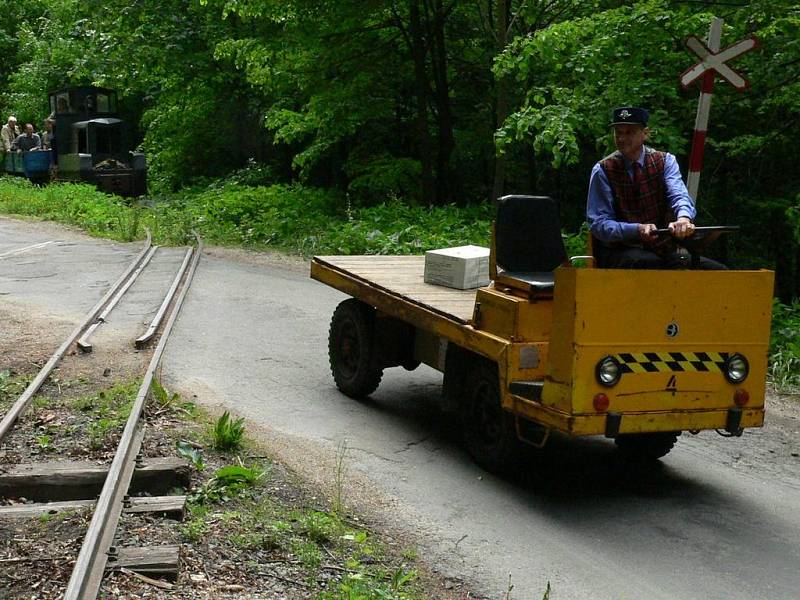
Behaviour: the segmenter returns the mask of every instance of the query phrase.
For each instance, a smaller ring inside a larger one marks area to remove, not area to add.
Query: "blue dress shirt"
[[[598,161],[593,168],[590,179],[587,203],[587,219],[592,236],[603,242],[630,242],[639,241],[638,224],[618,221],[617,218],[610,184],[604,171]],[[667,201],[677,218],[685,216],[694,221],[696,214],[694,203],[683,181],[674,155],[666,152],[664,173]],[[633,163],[623,156],[628,175],[633,181]],[[643,168],[645,151],[643,147],[642,153],[637,161]]]

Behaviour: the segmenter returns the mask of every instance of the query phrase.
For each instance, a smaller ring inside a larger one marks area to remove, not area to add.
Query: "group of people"
[[[51,118],[44,119],[44,130],[41,136],[35,132],[34,125],[30,123],[26,123],[22,132],[17,123],[17,119],[13,115],[8,117],[7,122],[0,131],[0,137],[2,141],[2,149],[6,152],[18,151],[19,152],[24,152],[44,150],[51,150],[53,145],[55,120]]]

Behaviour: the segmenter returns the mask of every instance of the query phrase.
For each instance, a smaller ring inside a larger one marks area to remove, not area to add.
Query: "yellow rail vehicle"
[[[551,198],[513,197],[501,198],[491,250],[491,284],[476,290],[455,290],[423,282],[424,257],[373,256],[351,257],[313,257],[310,276],[353,296],[337,307],[330,327],[329,350],[332,373],[339,389],[353,397],[368,395],[377,388],[384,368],[400,365],[410,369],[423,362],[443,372],[444,407],[460,413],[465,445],[477,462],[491,470],[501,470],[514,461],[520,440],[542,446],[553,429],[571,436],[600,435],[615,439],[620,450],[633,459],[657,459],[669,452],[681,432],[714,429],[733,437],[745,428],[762,426],[774,273],[767,271],[707,271],[691,270],[657,271],[574,268],[566,258],[557,218],[558,206]]]

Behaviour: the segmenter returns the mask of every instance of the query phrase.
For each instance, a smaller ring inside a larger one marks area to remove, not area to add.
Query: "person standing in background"
[[[12,148],[11,147],[13,142],[21,133],[17,124],[17,119],[13,115],[8,117],[7,124],[4,125],[0,131],[0,137],[2,140],[2,149],[6,152],[10,152]]]
[[[55,123],[53,119],[48,118],[44,120],[44,131],[41,136],[41,146],[42,150],[52,150],[52,142],[55,136],[54,129],[54,125]]]

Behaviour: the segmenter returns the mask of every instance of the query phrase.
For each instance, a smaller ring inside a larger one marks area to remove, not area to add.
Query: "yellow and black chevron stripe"
[[[725,365],[730,353],[722,352],[718,353],[712,352],[647,352],[643,353],[621,353],[612,356],[620,364],[620,373],[690,372],[702,372],[719,371],[724,372]]]

